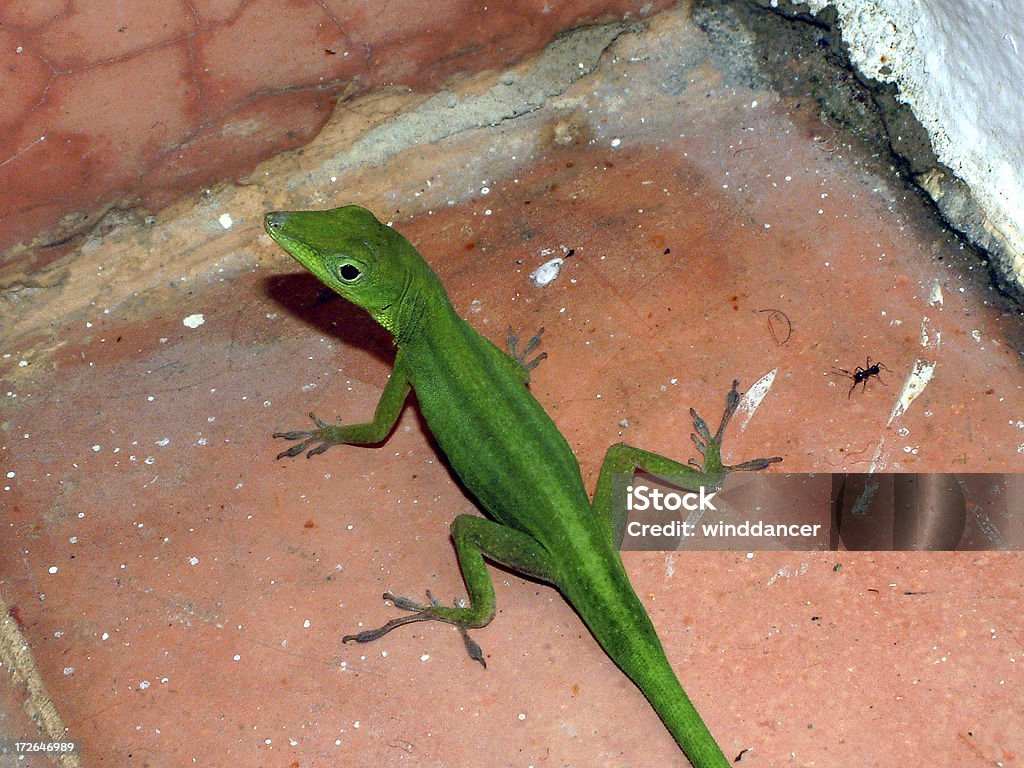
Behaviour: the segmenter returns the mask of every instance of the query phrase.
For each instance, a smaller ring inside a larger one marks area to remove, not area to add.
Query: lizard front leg
[[[706,423],[693,408],[689,409],[696,430],[691,437],[702,457],[702,461],[684,464],[654,453],[621,442],[608,447],[599,475],[592,503],[592,507],[603,520],[609,521],[613,545],[620,546],[626,522],[624,505],[615,505],[612,500],[613,478],[617,473],[630,474],[640,470],[670,483],[690,487],[720,487],[727,474],[732,471],[760,471],[773,463],[782,461],[782,457],[758,458],[730,466],[722,462],[721,449],[724,432],[739,404],[738,381],[734,380],[726,399],[726,407],[716,433],[712,435]]]
[[[403,364],[401,351],[396,359],[392,374],[379,399],[373,419],[368,422],[346,425],[329,423],[316,417],[313,413],[308,414],[316,425],[315,429],[274,432],[272,437],[301,441],[278,454],[276,458],[293,457],[308,449],[307,458],[325,451],[331,446],[341,444],[363,445],[380,443],[389,435],[397,421],[410,389],[410,383]]]

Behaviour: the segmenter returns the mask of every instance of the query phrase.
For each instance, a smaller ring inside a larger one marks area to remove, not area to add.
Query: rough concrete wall
[[[1011,0],[810,0],[807,5],[816,13],[833,6],[852,62],[864,76],[898,87],[898,99],[909,106],[927,133],[940,165],[914,169],[918,182],[936,201],[948,220],[993,255],[995,269],[1005,288],[1020,297],[1024,291],[1024,124],[1020,119],[1024,106],[1024,6]],[[890,123],[890,133],[899,141],[898,123]]]

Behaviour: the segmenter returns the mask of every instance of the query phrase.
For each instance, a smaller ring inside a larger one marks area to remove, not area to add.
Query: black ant
[[[853,380],[853,384],[848,392],[848,399],[857,385],[862,383],[862,391],[866,391],[866,385],[869,378],[873,377],[877,378],[879,382],[885,385],[885,382],[881,378],[879,373],[883,370],[889,372],[889,369],[883,363],[879,362],[872,363],[871,358],[866,357],[865,367],[857,366],[855,370],[851,372],[845,369],[834,368],[832,372],[843,375]]]

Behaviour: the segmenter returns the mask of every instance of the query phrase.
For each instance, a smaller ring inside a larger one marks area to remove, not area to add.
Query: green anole
[[[410,389],[414,389],[424,419],[451,466],[487,516],[458,515],[451,524],[451,534],[469,597],[468,605],[442,606],[429,595],[426,605],[387,593],[383,596],[407,613],[376,629],[344,637],[342,641],[370,642],[404,624],[435,619],[459,628],[471,658],[484,663],[482,652],[467,631],[487,625],[495,614],[495,595],[485,558],[556,587],[581,617],[604,650],[643,692],[695,768],[722,768],[729,764],[670,667],[652,623],[629,581],[618,550],[626,522],[624,505],[612,505],[613,475],[640,470],[690,486],[719,487],[730,470],[760,470],[781,458],[756,459],[731,467],[722,464],[720,439],[738,403],[737,382],[733,382],[719,429],[714,435],[692,408],[694,440],[704,460],[696,468],[618,442],[607,450],[592,501],[587,496],[577,458],[549,416],[528,389],[529,371],[543,356],[526,361],[539,342],[539,334],[518,353],[510,331],[510,355],[482,336],[455,312],[438,277],[409,242],[362,207],[348,206],[330,210],[267,213],[264,224],[271,238],[328,287],[367,312],[392,335],[397,351],[393,369],[370,422],[345,425],[328,423],[311,414],[316,428],[274,434],[297,442],[277,456],[316,455],[337,444],[376,444],[385,440],[394,427]]]

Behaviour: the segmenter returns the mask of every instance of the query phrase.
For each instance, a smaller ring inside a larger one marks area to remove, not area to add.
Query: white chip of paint
[[[218,219],[221,226],[226,230],[230,229],[233,225],[233,220],[230,214],[224,212]]]
[[[200,313],[186,316],[182,321],[184,326],[194,329],[197,328],[205,323],[205,318],[203,314]]]
[[[919,359],[914,364],[912,371],[905,380],[902,390],[889,418],[887,427],[904,414],[915,399],[923,392],[934,373],[936,363],[931,361]]]
[[[743,414],[740,431],[744,430],[756,410],[773,385],[778,369],[771,370],[751,385],[747,392],[743,395],[738,406],[738,411]]]
[[[558,277],[561,268],[564,263],[564,259],[560,258],[554,258],[539,267],[530,274],[530,277],[538,287],[544,287],[552,282]]]

